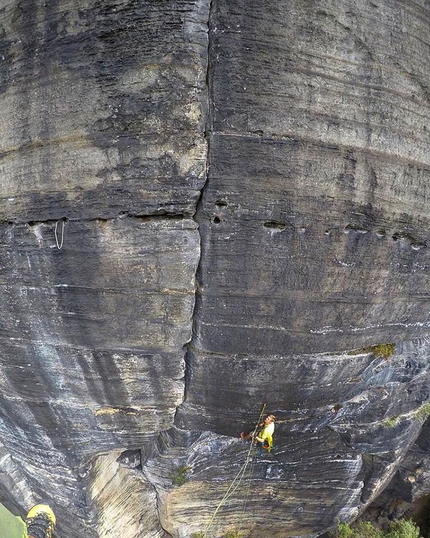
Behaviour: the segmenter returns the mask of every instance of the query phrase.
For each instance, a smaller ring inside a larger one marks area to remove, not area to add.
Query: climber
[[[29,511],[25,522],[19,517],[14,515],[0,503],[0,536],[6,538],[52,538],[52,533],[56,520],[54,513],[48,505],[36,505]]]
[[[242,440],[248,440],[252,439],[257,442],[258,446],[260,446],[260,455],[262,455],[262,450],[266,449],[269,453],[273,444],[273,436],[275,424],[275,415],[268,415],[263,422],[257,426],[262,428],[256,436],[253,431],[247,434],[241,432],[240,436]]]

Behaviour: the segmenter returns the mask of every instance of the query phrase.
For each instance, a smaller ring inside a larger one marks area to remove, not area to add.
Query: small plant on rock
[[[224,538],[245,538],[246,534],[244,532],[234,529],[232,529],[225,532]]]
[[[422,422],[423,424],[430,416],[430,402],[429,402],[420,406],[415,413],[416,418]]]
[[[398,424],[399,418],[398,416],[393,416],[388,418],[383,421],[383,424],[390,428],[393,428]]]
[[[420,534],[420,531],[416,524],[407,520],[401,519],[391,523],[386,531],[375,527],[370,521],[361,521],[356,524],[351,525],[347,523],[339,523],[335,531],[331,533],[333,538],[419,538]]]
[[[383,358],[383,359],[387,360],[393,355],[395,351],[396,345],[395,343],[383,343],[375,345],[357,349],[349,352],[348,355],[356,355],[366,353],[373,353],[377,357]]]
[[[188,478],[188,473],[191,468],[188,466],[181,466],[176,469],[171,473],[170,477],[175,485],[177,486],[181,486],[185,484],[187,482]]]
[[[381,530],[376,528],[369,522],[361,521],[356,525],[354,527],[347,523],[339,523],[336,529],[332,534],[333,538],[383,538],[383,534]]]
[[[402,519],[392,522],[385,537],[388,538],[420,538],[420,531],[416,524],[411,521]]]

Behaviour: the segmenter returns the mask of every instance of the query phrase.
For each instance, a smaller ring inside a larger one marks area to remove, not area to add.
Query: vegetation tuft
[[[386,426],[390,428],[393,428],[398,424],[399,418],[398,416],[393,416],[384,420],[383,423]]]
[[[428,402],[419,407],[415,413],[416,418],[422,422],[423,424],[430,416],[430,402]]]
[[[188,473],[191,468],[188,466],[181,466],[183,467],[179,467],[172,472],[170,476],[175,486],[181,486],[185,484],[188,480]]]
[[[386,530],[380,529],[376,527],[371,523],[367,521],[361,521],[357,524],[351,525],[347,523],[339,523],[335,531],[331,533],[333,538],[420,538],[420,531],[418,526],[414,523],[408,520],[401,519],[391,523]]]
[[[387,360],[394,354],[396,347],[396,343],[383,343],[375,345],[361,348],[348,352],[349,355],[356,355],[366,353],[373,353],[377,357],[383,358],[383,359]]]

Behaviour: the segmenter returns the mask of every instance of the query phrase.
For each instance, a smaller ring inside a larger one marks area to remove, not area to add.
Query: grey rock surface
[[[3,115],[0,135],[2,139],[2,181],[0,193],[3,219],[24,222],[65,218],[112,218],[122,214],[144,215],[155,214],[192,214],[204,180],[206,157],[206,142],[202,135],[206,106],[207,3],[196,1],[142,2],[84,1],[74,2],[2,2],[2,54],[4,68],[0,89],[2,95]]]
[[[254,538],[269,530],[272,537],[315,537],[341,520],[350,520],[397,488],[406,502],[429,493],[427,426],[429,391],[429,130],[430,104],[429,3],[384,1],[124,0],[33,1],[4,0],[0,2],[0,248],[0,493],[8,507],[21,514],[40,499],[54,506],[61,538],[190,538],[195,533],[217,538],[239,530]],[[263,405],[277,416],[274,452],[261,456],[239,437],[239,431],[253,429]]]

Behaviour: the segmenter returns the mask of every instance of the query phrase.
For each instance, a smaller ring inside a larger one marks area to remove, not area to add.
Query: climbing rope
[[[239,487],[243,479],[249,463],[252,463],[253,458],[252,454],[253,446],[253,440],[256,434],[258,428],[260,424],[265,413],[266,408],[266,404],[264,403],[261,410],[259,418],[255,425],[252,435],[250,446],[247,452],[244,464],[243,464],[238,472],[221,500],[215,510],[208,523],[204,532],[203,533],[202,538],[207,538],[210,529],[218,513],[221,508],[225,503],[236,491]]]
[[[61,250],[62,246],[63,246],[64,236],[65,220],[62,220],[61,239],[59,242],[57,232],[58,223],[59,221],[56,222],[55,227],[55,237],[57,249]]]
[[[249,473],[249,479],[247,484],[245,487],[245,492],[243,505],[242,514],[242,520],[244,519],[251,488],[251,480],[254,474],[255,458],[252,458],[251,465]]]

